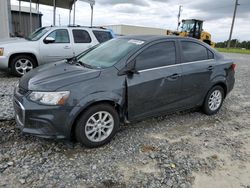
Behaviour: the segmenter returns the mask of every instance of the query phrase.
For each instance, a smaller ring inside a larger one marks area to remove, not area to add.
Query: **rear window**
[[[93,32],[95,36],[99,43],[102,43],[107,41],[113,38],[110,32],[108,31],[103,31],[93,30]]]
[[[91,38],[88,32],[84,30],[78,29],[73,29],[72,33],[73,31],[74,42],[77,43],[91,43]]]
[[[214,57],[214,56],[212,52],[202,45],[194,42],[186,41],[182,41],[181,44],[183,54],[183,58],[182,62],[189,62],[205,60],[209,59],[213,59]]]

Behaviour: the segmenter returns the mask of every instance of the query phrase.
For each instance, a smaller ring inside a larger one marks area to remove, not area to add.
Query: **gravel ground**
[[[151,119],[124,127],[108,145],[97,149],[86,149],[77,144],[72,145],[63,141],[47,140],[21,134],[16,128],[13,120],[12,97],[13,87],[18,79],[12,77],[5,73],[0,73],[0,148],[0,187],[122,187],[179,187],[184,188],[199,187],[237,187],[250,188],[250,100],[250,55],[232,54],[225,54],[233,59],[237,64],[236,86],[227,98],[220,112],[213,116],[208,116],[196,111],[188,111]]]

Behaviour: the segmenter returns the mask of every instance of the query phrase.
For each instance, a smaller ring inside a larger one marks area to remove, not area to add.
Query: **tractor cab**
[[[186,20],[182,20],[182,23],[180,35],[182,36],[186,36],[194,38],[200,39],[201,37],[203,22],[202,20],[190,19]]]

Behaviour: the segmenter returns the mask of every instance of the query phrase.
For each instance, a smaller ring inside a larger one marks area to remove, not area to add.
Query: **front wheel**
[[[35,69],[36,64],[35,59],[31,57],[26,55],[19,55],[15,57],[11,60],[10,64],[11,72],[13,75],[21,77],[22,76],[26,73],[33,69],[34,67]]]
[[[205,114],[210,115],[216,114],[220,109],[222,105],[224,98],[225,92],[224,94],[224,89],[220,86],[214,86],[208,93],[205,99],[203,106],[203,110]]]
[[[106,104],[100,104],[91,107],[82,114],[76,125],[75,132],[76,137],[77,141],[86,146],[87,147],[93,148],[94,147],[98,147],[107,143],[113,138],[119,126],[119,117],[117,112],[113,106]]]

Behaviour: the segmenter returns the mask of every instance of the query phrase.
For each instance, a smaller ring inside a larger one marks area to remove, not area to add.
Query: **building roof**
[[[56,7],[68,9],[72,9],[72,7],[74,3],[75,0],[57,0],[56,3]],[[53,0],[31,0],[32,3],[38,3],[42,5],[54,6]],[[17,1],[30,2],[30,0],[29,0],[19,0]]]
[[[30,7],[21,6],[21,12],[26,13],[30,13]],[[11,11],[19,11],[19,6],[17,5],[11,5]],[[38,14],[38,10],[34,8],[31,9],[31,10],[33,14]],[[41,12],[40,13],[41,15]]]
[[[71,10],[73,5],[77,0],[56,0],[56,7],[67,9],[70,9]],[[38,3],[42,5],[54,6],[54,1],[52,0],[31,0],[32,3]],[[93,5],[95,4],[95,0],[78,0],[81,1],[91,4],[89,5]],[[17,1],[30,2],[30,0],[29,0],[19,0]]]

